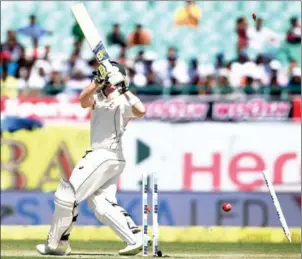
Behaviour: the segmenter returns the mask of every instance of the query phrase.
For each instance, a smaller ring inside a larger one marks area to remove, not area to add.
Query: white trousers
[[[78,163],[74,169],[69,180],[70,183],[74,190],[76,202],[79,203],[97,192],[97,193],[105,193],[109,200],[115,200],[117,185],[117,181],[119,176],[123,171],[125,167],[125,161],[124,157],[122,153],[118,153],[105,149],[98,149],[91,151],[87,151],[85,155]]]
[[[48,237],[48,243],[51,248],[56,249],[59,245],[60,241],[68,240],[74,223],[77,217],[77,206],[83,200],[88,199],[89,206],[93,209],[97,218],[106,225],[110,226],[117,235],[128,244],[134,244],[137,238],[135,234],[140,232],[138,228],[129,215],[124,209],[117,205],[116,196],[118,178],[125,168],[125,160],[121,152],[119,153],[105,149],[97,149],[92,151],[87,151],[83,158],[79,162],[74,169],[68,182],[62,181],[56,192],[55,199],[56,208],[51,228]]]

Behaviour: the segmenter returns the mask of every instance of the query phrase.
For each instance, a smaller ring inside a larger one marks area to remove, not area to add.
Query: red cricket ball
[[[223,211],[228,212],[232,209],[232,205],[229,203],[223,203],[222,207]]]
[[[147,212],[150,213],[151,213],[152,210],[151,209],[149,205],[147,205]]]

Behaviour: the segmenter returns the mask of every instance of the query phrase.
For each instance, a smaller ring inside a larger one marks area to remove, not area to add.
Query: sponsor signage
[[[291,107],[290,103],[286,101],[268,101],[258,98],[260,99],[253,99],[244,101],[224,102],[220,102],[220,101],[212,103],[212,112],[211,117],[213,120],[224,121],[231,121],[229,120],[238,121],[250,121],[273,120],[287,120],[289,116]]]
[[[130,123],[124,138],[124,149],[127,160],[126,169],[119,179],[123,190],[133,190],[133,180],[139,181],[142,172],[156,171],[159,176],[159,184],[162,190],[209,191],[267,191],[261,172],[266,168],[275,186],[278,191],[300,191],[301,179],[301,126],[294,123],[239,123],[207,123],[173,124],[157,122],[141,123]]]
[[[294,96],[293,99],[293,109],[292,116],[295,121],[300,122],[301,120],[301,96]]]
[[[131,121],[123,138],[124,153],[127,162],[125,170],[120,177],[118,183],[118,189],[125,191],[138,191],[143,172],[156,172],[159,177],[159,185],[160,191],[235,191],[246,192],[267,191],[261,171],[266,169],[277,190],[281,192],[299,192],[301,184],[301,126],[295,123],[247,123],[204,123],[174,124],[162,122]],[[83,126],[46,126],[33,132],[20,131],[13,134],[4,134],[1,143],[1,190],[16,189],[25,189],[49,191],[54,191],[61,177],[69,178],[73,168],[89,147],[89,127]]]
[[[206,100],[195,97],[171,97],[168,99],[162,99],[158,97],[145,97],[141,97],[146,107],[146,120],[179,121],[204,121],[208,120],[217,121],[272,121],[286,120],[292,116],[292,105],[290,101],[268,100],[261,98],[253,98],[242,100]],[[85,122],[90,118],[89,109],[82,109],[77,98],[72,99],[49,97],[29,97],[11,98],[1,97],[1,112],[10,115],[25,117],[36,118],[51,122],[52,121],[62,121]]]
[[[49,97],[45,98],[37,97],[29,97],[9,98],[1,97],[1,111],[3,114],[22,117],[37,118],[46,121],[62,121],[66,122],[70,121],[79,122],[88,121],[89,117],[89,109],[82,109],[77,98],[72,99],[62,98]]]
[[[159,188],[159,225],[186,226],[198,225],[207,226],[265,226],[280,227],[280,222],[273,204],[271,198],[268,193],[216,193],[208,192],[204,193],[194,192],[161,192]],[[53,194],[33,191],[17,191],[12,192],[2,192],[1,197],[1,225],[47,225],[51,223],[52,216],[54,208]],[[300,193],[279,193],[278,197],[289,227],[300,227],[300,222],[301,200],[300,202],[295,198],[300,197]],[[141,192],[120,192],[117,196],[119,204],[131,215],[137,224],[141,224]],[[87,201],[85,201],[79,205],[79,214],[77,225],[101,225],[88,206]],[[223,202],[230,202],[232,205],[232,210],[226,214],[221,208]]]

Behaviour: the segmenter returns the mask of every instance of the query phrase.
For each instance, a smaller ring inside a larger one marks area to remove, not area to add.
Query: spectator
[[[270,76],[268,67],[266,63],[266,60],[264,56],[260,54],[261,55],[258,55],[255,61],[255,63],[257,67],[255,73],[255,77],[256,81],[260,87],[261,86],[267,85],[269,84]]]
[[[50,61],[50,57],[51,47],[48,45],[44,47],[44,54],[43,59],[49,61]]]
[[[18,68],[18,63],[24,50],[23,46],[17,41],[15,32],[13,31],[8,31],[7,34],[7,41],[0,46],[0,60],[3,66],[6,66],[7,71],[8,75],[10,75],[15,76],[17,72]]]
[[[31,58],[33,59],[37,59],[40,57],[42,50],[41,52],[38,45],[38,41],[37,39],[33,39],[33,43],[32,56]]]
[[[239,54],[245,51],[248,46],[248,40],[247,31],[248,23],[245,17],[240,17],[237,19],[236,26],[236,32],[238,37],[237,44],[237,50],[238,54]]]
[[[218,69],[223,68],[225,67],[224,54],[222,53],[220,53],[216,55],[216,61],[215,68]]]
[[[176,51],[176,49],[171,47],[168,50],[167,60],[159,60],[153,63],[152,68],[153,70],[157,75],[159,79],[161,84],[168,87],[173,85],[184,84],[189,83],[190,77],[189,79],[188,70],[184,61],[178,59]]]
[[[34,48],[38,46],[38,42],[40,38],[46,34],[52,34],[52,32],[45,29],[41,26],[38,24],[37,23],[35,14],[30,16],[29,25],[18,29],[17,32],[25,35],[31,38],[33,43]]]
[[[73,53],[78,53],[76,54],[80,55],[82,47],[83,42],[79,41],[75,41],[77,42],[74,42],[74,46]]]
[[[155,85],[157,82],[156,76],[153,70],[149,70],[147,73],[146,77],[147,79],[147,85]]]
[[[147,79],[145,75],[141,73],[135,73],[134,77],[133,78],[133,84],[138,87],[142,87],[147,85]]]
[[[50,96],[54,96],[64,92],[65,88],[65,83],[61,76],[60,72],[58,71],[53,71],[50,76],[50,80],[43,88],[41,92],[44,95]]]
[[[243,88],[243,92],[248,95],[252,95],[256,93],[256,89],[254,87],[254,78],[251,76],[249,75],[245,77],[245,84]]]
[[[292,71],[292,75],[289,81],[288,86],[289,93],[294,94],[301,94],[301,68],[299,67],[295,67]]]
[[[298,21],[299,20],[295,17],[292,17],[290,21],[291,27],[287,33],[286,38],[287,42],[291,44],[301,44],[301,30],[302,28]]]
[[[175,14],[175,24],[178,26],[187,26],[195,28],[198,27],[201,16],[201,12],[199,8],[196,4],[195,1],[187,0],[185,6],[178,9]]]
[[[29,76],[28,83],[29,87],[33,89],[41,90],[46,84],[49,79],[48,80],[48,75],[49,75],[51,71],[51,68],[50,63],[44,60],[37,60],[33,66]]]
[[[234,88],[230,87],[229,78],[229,72],[227,68],[220,68],[218,71],[217,85],[215,91],[216,92],[222,94],[229,94],[233,93],[233,89]]]
[[[248,28],[247,32],[248,38],[248,46],[251,50],[256,52],[257,53],[265,53],[267,52],[266,48],[269,46],[271,48],[277,48],[280,46],[280,42],[281,38],[277,33],[270,29],[266,27],[263,27],[263,19],[259,18],[258,18],[256,22],[256,26]]]
[[[45,52],[48,51],[47,48],[41,46],[39,47],[38,39],[33,39],[33,46],[31,47],[27,47],[25,52],[26,54],[27,59],[32,60],[43,59],[45,55]]]
[[[139,51],[137,54],[137,55],[134,60],[134,64],[132,65],[135,72],[135,74],[133,77],[133,81],[134,85],[139,86],[143,86],[147,85],[147,79],[146,77],[147,73],[144,56],[145,55],[144,51]]]
[[[249,60],[246,54],[240,54],[237,60],[233,62],[232,63],[230,66],[230,73],[229,77],[230,85],[233,87],[237,87],[244,86],[244,84],[246,69],[245,65]]]
[[[51,47],[48,45],[39,47],[38,44],[38,40],[34,40],[34,44],[33,48],[26,48],[26,52],[27,60],[31,60],[34,62],[38,59],[42,59],[48,62],[52,61],[51,60]]]
[[[22,49],[21,55],[20,58],[17,63],[18,65],[17,71],[16,72],[16,76],[17,78],[21,78],[21,77],[26,81],[27,81],[29,76],[29,72],[35,61],[36,60],[27,59],[25,53],[25,49]]]
[[[94,57],[88,62],[88,66],[89,65],[91,69],[91,74],[94,70],[98,69],[99,65],[96,59]]]
[[[277,60],[272,60],[269,64],[271,70],[270,75],[270,81],[269,85],[286,86],[288,82],[288,77],[287,77],[285,72],[282,68],[281,63]]]
[[[151,36],[149,32],[145,29],[143,27],[141,24],[137,24],[139,25],[136,25],[136,28],[134,32],[131,32],[128,38],[128,46],[131,47],[137,45],[149,45],[151,42]]]
[[[127,59],[126,58],[126,50],[127,50],[126,46],[123,47],[122,48],[121,46],[119,55],[118,59],[118,63],[122,64],[122,65],[126,66]]]
[[[120,25],[118,24],[114,24],[112,28],[112,31],[108,33],[107,38],[107,43],[110,47],[110,45],[115,45],[115,44],[120,46],[121,47],[125,47],[127,45],[126,42],[124,35],[121,33],[120,29]]]
[[[137,74],[135,75],[134,79],[134,83],[138,82],[145,82],[146,85],[155,85],[157,82],[157,78],[152,68],[155,57],[153,52],[149,52],[139,51],[138,54],[135,59],[134,67],[135,71]],[[140,76],[136,76],[138,74]]]
[[[24,94],[22,93],[28,89],[29,89],[28,82],[30,70],[24,67],[20,67],[20,70],[18,72],[18,78],[17,76],[18,83],[19,95]]]
[[[128,67],[128,73],[129,83],[130,83],[129,87],[131,87],[135,86],[134,81],[135,71],[132,67]]]
[[[198,64],[198,60],[195,58],[193,58],[190,63],[189,71],[188,72],[190,80],[190,84],[193,85],[197,85],[200,76],[199,75]]]
[[[92,69],[89,65],[84,59],[80,57],[78,53],[73,53],[69,59],[63,64],[62,72],[65,77],[68,76],[69,76],[75,72],[76,71],[81,71],[86,76],[90,76],[92,71]]]
[[[295,59],[291,59],[289,65],[289,66],[287,74],[289,78],[292,77],[293,73],[293,70],[297,67],[297,63]]]
[[[140,73],[146,75],[147,73],[146,61],[144,57],[145,57],[145,52],[143,51],[139,51],[136,57],[135,58],[134,63],[135,61],[134,66],[134,68],[137,73]]]
[[[18,62],[19,58],[20,59],[22,51],[24,50],[24,48],[17,40],[15,31],[10,30],[8,31],[7,32],[7,40],[5,43],[1,44],[0,53],[1,51],[1,59],[3,63],[3,60],[7,60],[9,62]]]
[[[286,75],[282,69],[281,63],[277,60],[272,60],[269,64],[271,70],[270,73],[270,82],[269,80],[270,94],[273,95],[280,96],[282,88],[283,87],[287,85],[288,81]]]
[[[208,95],[213,93],[214,91],[215,83],[215,79],[213,75],[207,75],[202,81],[203,81],[201,84],[201,80],[198,85],[198,90],[199,90],[198,94],[201,95]]]
[[[72,96],[75,95],[75,96],[80,94],[80,93],[83,89],[85,87],[91,82],[91,79],[86,76],[85,75],[80,69],[74,69],[72,72],[71,78],[66,82],[66,90],[68,94]]]
[[[221,68],[218,73],[217,81],[217,85],[224,86],[229,86],[229,72],[227,68]]]
[[[81,29],[78,23],[76,22],[75,22],[72,28],[72,35],[74,39],[74,45],[75,49],[81,49],[82,44],[84,39],[84,34]]]

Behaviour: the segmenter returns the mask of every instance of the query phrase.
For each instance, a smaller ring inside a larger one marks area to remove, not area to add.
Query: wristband
[[[133,95],[128,101],[131,106],[132,106],[138,102],[140,101],[139,98]]]

